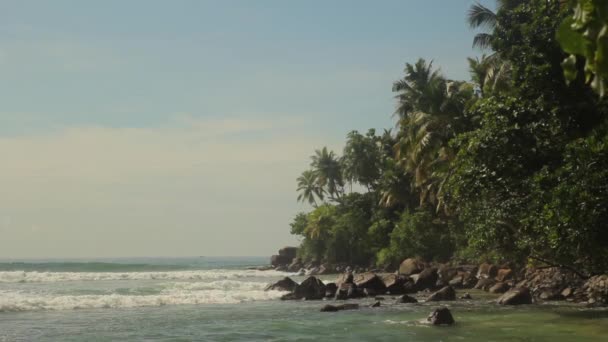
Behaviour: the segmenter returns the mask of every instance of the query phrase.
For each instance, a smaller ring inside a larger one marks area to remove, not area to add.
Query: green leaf
[[[573,18],[568,18],[562,22],[559,27],[556,34],[556,38],[560,43],[565,52],[573,54],[584,55],[586,50],[587,45],[587,41],[585,37],[580,33],[572,29]]]

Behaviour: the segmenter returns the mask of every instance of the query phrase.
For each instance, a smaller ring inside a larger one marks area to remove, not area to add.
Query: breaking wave
[[[0,272],[0,283],[31,283],[54,282],[83,281],[127,280],[171,280],[194,281],[207,280],[207,281],[231,279],[256,278],[268,278],[284,276],[285,273],[271,270],[267,271],[251,270],[197,270],[195,271],[178,271],[156,272],[51,272],[29,271],[8,271]]]
[[[0,312],[51,310],[93,309],[104,308],[129,308],[151,306],[198,304],[230,304],[246,302],[277,299],[285,293],[277,291],[264,291],[265,283],[257,282],[229,281],[216,281],[212,282],[192,282],[186,283],[182,282],[165,284],[165,288],[155,295],[126,295],[114,293],[105,295],[57,295],[25,293],[21,291],[0,291]]]

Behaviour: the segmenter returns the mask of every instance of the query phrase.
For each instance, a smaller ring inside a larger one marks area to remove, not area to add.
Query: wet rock
[[[559,299],[557,295],[567,288],[571,288],[571,292],[575,292],[584,285],[584,280],[570,270],[557,267],[547,267],[543,268],[528,268],[525,273],[525,278],[517,285],[520,286],[529,288],[533,296],[540,298],[541,296]]]
[[[454,319],[449,309],[445,307],[440,308],[436,309],[427,317],[427,321],[434,325],[451,325],[455,323]]]
[[[290,263],[286,263],[288,264],[287,270],[290,272],[296,272],[303,268],[303,265],[300,258],[295,258],[291,260]]]
[[[359,309],[359,304],[347,304],[335,305],[331,305],[327,304],[319,311],[324,312],[334,312],[346,310],[352,310]]]
[[[566,287],[560,294],[563,296],[561,297],[567,298],[571,297],[574,293],[573,289],[569,287]]]
[[[361,297],[361,295],[355,284],[351,283],[343,283],[339,285],[335,294],[335,299],[337,300],[341,300],[352,299]]]
[[[405,277],[394,274],[384,274],[381,278],[386,288],[386,292],[392,295],[403,294],[405,290],[404,287],[405,281]]]
[[[466,293],[464,294],[458,298],[465,300],[471,300],[473,299],[471,295],[468,293]]]
[[[588,299],[587,298],[588,303],[595,306],[599,306],[608,305],[608,275],[604,274],[605,275],[600,275],[594,276],[588,279],[582,287],[582,291]]]
[[[325,297],[328,298],[334,298],[337,290],[337,287],[335,283],[327,283],[325,289]]]
[[[445,265],[442,265],[438,270],[438,283],[440,286],[444,286],[449,284],[455,277],[459,276],[459,270],[457,267],[453,267]]]
[[[272,255],[271,258],[271,265],[276,267],[278,266],[285,265],[290,263],[292,259],[289,258],[285,256],[279,255]]]
[[[425,268],[421,273],[417,274],[414,281],[415,287],[418,291],[426,289],[430,289],[434,288],[438,278],[437,268]]]
[[[499,282],[504,282],[513,278],[513,273],[512,269],[508,268],[503,268],[498,270],[497,275],[495,279]]]
[[[525,287],[515,288],[510,290],[505,293],[499,298],[497,299],[497,303],[503,305],[515,305],[528,304],[532,304],[532,296],[529,289]]]
[[[480,279],[485,279],[494,278],[496,277],[498,272],[498,268],[494,265],[488,263],[484,263],[479,266],[479,268],[477,274],[477,278]]]
[[[301,299],[294,293],[289,293],[280,297],[280,300],[296,300]]]
[[[510,289],[510,287],[508,283],[504,282],[498,282],[491,287],[489,288],[489,292],[492,293],[504,293]]]
[[[352,273],[353,272],[346,272],[339,275],[335,282],[338,287],[342,284],[345,283],[353,283],[354,281],[354,277]]]
[[[448,301],[455,300],[456,298],[456,293],[454,289],[450,286],[446,286],[430,295],[427,299],[427,301]]]
[[[462,288],[472,288],[477,284],[478,280],[475,275],[476,270],[475,272],[465,272],[463,275]]]
[[[298,284],[290,278],[286,277],[282,279],[273,284],[268,285],[265,289],[265,291],[275,290],[278,291],[286,291],[290,292],[294,291]]]
[[[396,301],[396,303],[400,304],[411,303],[418,303],[418,301],[417,299],[407,295],[403,295],[399,297],[398,297]]]
[[[400,265],[399,270],[399,274],[406,275],[408,276],[414,274],[421,273],[424,268],[424,264],[421,260],[413,258],[408,258],[403,261]]]
[[[307,300],[316,300],[321,299],[325,297],[326,287],[323,282],[319,279],[313,276],[311,276],[305,280],[295,288],[294,293],[296,297],[303,298]]]
[[[494,279],[489,278],[485,278],[483,279],[479,279],[477,283],[474,287],[474,289],[480,289],[486,291],[487,291],[496,283]]]
[[[356,286],[361,289],[366,289],[373,293],[373,295],[377,294],[386,293],[386,287],[382,279],[373,273],[367,272],[368,273],[358,274],[353,277],[353,281]]]
[[[539,296],[540,299],[546,301],[559,300],[563,300],[564,298],[560,293],[547,290],[545,291],[543,291]]]
[[[380,301],[376,301],[376,302],[369,306],[372,308],[380,307],[381,306],[381,302]]]

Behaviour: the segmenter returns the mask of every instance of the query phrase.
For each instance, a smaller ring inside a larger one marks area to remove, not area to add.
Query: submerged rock
[[[469,293],[467,293],[463,294],[461,297],[460,295],[460,299],[468,300],[472,300],[473,299]]]
[[[427,321],[434,325],[451,325],[455,323],[454,319],[449,309],[445,307],[440,308],[436,309],[427,317]]]
[[[265,291],[275,290],[278,291],[286,291],[293,292],[298,285],[298,284],[290,278],[286,277],[282,279],[273,284],[268,285],[265,289]]]
[[[417,299],[407,295],[403,295],[399,297],[398,297],[396,301],[396,303],[400,304],[409,303],[418,303],[418,301]]]
[[[323,307],[320,311],[323,312],[334,312],[346,310],[354,310],[359,308],[359,304],[350,304],[332,305],[328,304]]]
[[[428,301],[448,301],[455,300],[456,298],[456,293],[454,289],[450,286],[446,286],[430,295],[427,300]]]
[[[510,290],[505,293],[499,298],[497,299],[497,303],[503,305],[515,305],[528,304],[532,304],[532,296],[529,289],[525,287],[515,288]]]
[[[376,301],[376,302],[369,306],[372,308],[380,307],[381,306],[381,302],[380,301]]]

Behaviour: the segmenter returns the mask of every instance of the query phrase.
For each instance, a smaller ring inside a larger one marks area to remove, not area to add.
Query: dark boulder
[[[327,304],[319,311],[324,312],[334,312],[346,310],[354,310],[359,308],[359,304],[349,304],[331,305]]]
[[[417,259],[413,258],[408,258],[403,261],[400,265],[399,270],[399,274],[406,275],[408,276],[414,274],[420,273],[424,268],[424,263],[421,261]]]
[[[367,272],[369,273],[358,274],[354,276],[353,281],[357,288],[364,289],[368,289],[372,291],[376,294],[382,294],[386,292],[386,287],[382,279],[375,274]]]
[[[290,263],[292,259],[289,258],[281,255],[272,255],[271,258],[271,265],[277,267],[277,266],[286,265]]]
[[[456,293],[454,289],[450,286],[447,286],[431,294],[427,299],[427,301],[448,301],[455,300],[456,298]]]
[[[284,247],[279,250],[278,253],[281,256],[288,258],[290,261],[296,257],[297,251],[298,250],[297,247]]]
[[[451,280],[458,276],[460,272],[459,271],[457,267],[447,266],[449,265],[442,265],[438,270],[438,283],[441,287],[442,286],[448,285]]]
[[[434,288],[438,278],[437,268],[425,268],[422,272],[418,274],[413,277],[416,290],[420,291],[421,290]]]
[[[381,306],[381,302],[379,301],[377,301],[369,306],[372,308],[380,307]]]
[[[515,288],[510,290],[505,293],[499,298],[497,299],[497,303],[503,305],[515,305],[528,304],[532,304],[532,296],[529,289],[525,287],[521,287],[519,288]]]
[[[293,258],[288,265],[287,270],[290,272],[297,272],[304,267],[303,266],[303,265],[300,258]]]
[[[489,292],[492,293],[504,293],[510,289],[510,287],[508,283],[504,282],[498,282],[491,287],[489,288]]]
[[[393,295],[403,294],[405,290],[404,287],[405,281],[405,277],[394,274],[386,274],[381,277],[384,284],[386,288],[386,292]]]
[[[455,323],[454,319],[449,309],[445,307],[440,308],[436,309],[427,317],[427,321],[434,325],[451,325]]]
[[[400,304],[411,303],[418,303],[417,299],[407,295],[403,295],[399,297],[398,297],[396,301],[396,303]]]
[[[290,278],[286,277],[282,279],[273,284],[268,285],[265,289],[265,291],[275,290],[278,291],[286,291],[293,292],[298,285],[298,284]]]
[[[327,283],[325,289],[325,297],[328,298],[332,298],[335,296],[337,289],[337,287],[335,283]]]
[[[326,287],[322,281],[315,277],[311,276],[305,280],[295,288],[294,293],[298,298],[303,298],[307,300],[316,300],[324,298],[326,291]]]

